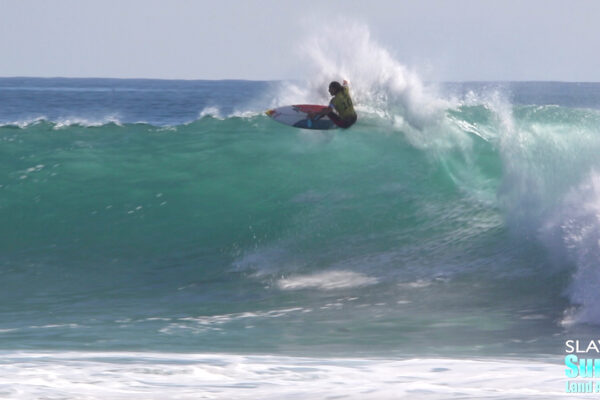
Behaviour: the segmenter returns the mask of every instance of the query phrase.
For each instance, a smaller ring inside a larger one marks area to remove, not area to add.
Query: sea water
[[[540,82],[427,83],[367,40],[369,61],[321,66],[322,75],[297,81],[196,81],[0,78],[0,277],[0,397],[17,399],[314,398],[390,399],[395,398],[565,398],[565,340],[597,338],[600,321],[600,84]],[[263,113],[269,107],[297,103],[327,103],[327,81],[336,78],[335,71],[349,79],[359,119],[350,130],[308,131],[278,124]]]

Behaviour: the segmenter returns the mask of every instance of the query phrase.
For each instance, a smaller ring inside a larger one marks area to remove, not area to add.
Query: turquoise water
[[[0,266],[4,287],[0,294],[0,350],[48,354],[110,352],[193,353],[316,357],[469,358],[517,357],[525,360],[563,355],[565,337],[594,337],[600,318],[597,308],[600,192],[597,155],[600,148],[600,86],[593,84],[525,83],[448,84],[437,87],[433,96],[408,99],[374,87],[356,87],[354,94],[360,119],[352,129],[323,132],[300,130],[275,123],[261,112],[289,95],[289,83],[256,82],[0,79],[0,211],[1,215]]]

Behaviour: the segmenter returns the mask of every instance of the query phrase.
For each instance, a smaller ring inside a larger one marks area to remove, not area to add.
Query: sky
[[[168,79],[240,79],[261,80],[302,78],[307,60],[297,51],[312,36],[322,34],[322,40],[352,49],[354,38],[345,36],[347,24],[361,24],[367,28],[373,45],[383,47],[400,63],[417,72],[426,79],[440,81],[517,80],[600,81],[600,1],[592,0],[304,0],[196,0],[0,0],[0,76],[151,78]]]

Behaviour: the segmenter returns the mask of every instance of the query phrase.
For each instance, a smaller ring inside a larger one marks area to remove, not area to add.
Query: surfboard
[[[325,130],[337,128],[337,125],[330,119],[326,115],[318,119],[308,119],[308,113],[313,112],[318,112],[328,107],[321,105],[305,105],[295,105],[279,107],[266,111],[267,115],[276,121],[283,124],[295,127],[306,129]]]

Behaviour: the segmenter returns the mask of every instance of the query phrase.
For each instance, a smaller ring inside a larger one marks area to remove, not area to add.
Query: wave
[[[374,40],[364,25],[348,23],[342,39],[327,27],[304,38],[303,59],[307,62],[304,80],[271,83],[242,103],[228,105],[228,98],[207,102],[190,115],[162,123],[138,121],[114,112],[92,117],[85,113],[57,118],[38,115],[0,124],[0,139],[12,145],[6,148],[7,172],[0,186],[7,195],[2,204],[7,214],[21,215],[23,199],[33,199],[27,211],[29,226],[22,227],[24,240],[4,243],[6,254],[57,247],[74,258],[73,244],[84,242],[89,252],[135,253],[133,242],[153,256],[180,252],[186,254],[198,246],[245,279],[292,295],[369,289],[396,282],[392,289],[433,289],[422,282],[444,282],[464,276],[523,277],[530,287],[538,281],[552,282],[557,274],[560,288],[552,297],[568,296],[569,304],[562,322],[600,324],[600,298],[593,289],[600,283],[600,248],[599,191],[600,111],[554,104],[518,104],[503,87],[463,85],[454,90],[427,83]],[[305,131],[278,125],[262,113],[268,107],[301,103],[328,103],[327,86],[330,80],[348,79],[360,118],[352,129],[333,134]],[[48,233],[39,228],[58,214],[56,221],[75,228],[72,233],[52,223]],[[11,215],[6,226],[21,226],[22,222]],[[59,131],[55,141],[47,141],[47,131]],[[81,186],[94,195],[83,197]],[[547,299],[541,288],[537,297]]]

